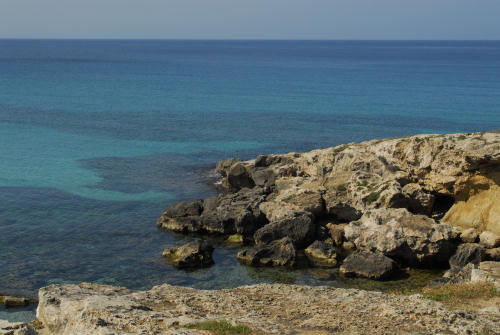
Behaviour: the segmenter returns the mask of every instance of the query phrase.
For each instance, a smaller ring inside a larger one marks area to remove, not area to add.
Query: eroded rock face
[[[454,245],[452,241],[452,227],[445,224],[438,224],[430,218],[422,215],[415,215],[404,209],[382,209],[368,210],[359,221],[351,222],[345,229],[345,236],[348,241],[352,241],[359,250],[382,253],[387,256],[401,261],[405,264],[416,265],[436,264],[447,262],[454,251]]]
[[[441,334],[479,334],[488,328],[491,334],[500,332],[497,315],[447,310],[442,303],[427,300],[420,295],[402,296],[370,291],[324,287],[314,287],[276,284],[272,285],[265,284],[221,290],[203,290],[165,285],[155,287],[148,291],[131,291],[123,288],[93,284],[58,286],[54,285],[40,289],[37,317],[44,327],[44,334],[60,335],[159,334],[198,334],[199,331],[184,328],[185,324],[213,320],[227,320],[246,324],[257,333],[270,334],[313,334],[324,335],[333,333],[354,335],[361,334]]]
[[[340,268],[340,273],[346,276],[355,276],[378,280],[388,279],[394,275],[398,268],[396,263],[391,259],[379,253],[363,252],[358,252],[350,255],[346,258]]]
[[[213,261],[212,254],[214,249],[213,246],[202,240],[196,240],[179,247],[174,247],[165,249],[162,254],[172,265],[178,268],[198,268],[210,266],[214,263]]]

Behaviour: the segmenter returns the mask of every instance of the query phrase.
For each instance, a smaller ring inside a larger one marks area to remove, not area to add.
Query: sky
[[[456,40],[483,39],[500,39],[500,0],[0,0],[0,38],[138,38],[161,39],[452,39]]]

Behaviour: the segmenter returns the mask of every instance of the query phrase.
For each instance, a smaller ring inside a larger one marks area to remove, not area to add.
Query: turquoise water
[[[216,240],[215,267],[192,272],[177,271],[164,263],[160,256],[163,248],[182,243],[190,238],[156,230],[155,221],[163,209],[175,201],[214,195],[212,168],[218,160],[230,157],[252,158],[260,153],[302,151],[354,141],[415,134],[489,130],[500,128],[500,42],[228,41],[138,41],[0,40],[0,292],[33,295],[39,287],[50,284],[89,281],[144,289],[163,282],[207,288],[228,287],[264,281],[279,281],[316,284],[351,285],[330,274],[307,270],[285,273],[280,270],[255,270],[238,265],[234,258],[235,249]]]

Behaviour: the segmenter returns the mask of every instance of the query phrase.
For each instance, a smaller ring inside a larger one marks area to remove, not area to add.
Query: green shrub
[[[240,323],[238,323],[235,325],[226,320],[212,320],[198,323],[188,324],[184,326],[185,328],[209,331],[211,334],[218,335],[258,335],[259,333],[245,325]]]

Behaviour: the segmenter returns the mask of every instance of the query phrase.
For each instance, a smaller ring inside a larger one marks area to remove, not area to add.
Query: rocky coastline
[[[448,270],[443,277],[429,284],[436,287],[458,283],[489,283],[497,293],[500,288],[500,132],[466,134],[426,135],[353,143],[302,153],[263,155],[249,161],[232,158],[218,163],[216,169],[221,176],[222,192],[210,198],[176,203],[163,212],[156,225],[162,229],[197,236],[196,240],[185,245],[166,249],[163,254],[169,264],[182,269],[211,266],[213,247],[205,242],[203,236],[216,234],[240,246],[237,259],[245,265],[282,267],[284,271],[299,266],[337,268],[342,275],[384,280],[398,277],[409,268],[440,268]],[[489,301],[488,307],[467,311],[455,310],[417,294],[407,296],[351,289],[274,284],[265,284],[210,291],[162,285],[147,291],[134,291],[118,287],[82,283],[78,285],[53,285],[39,290],[39,303],[36,323],[12,325],[0,324],[0,334],[208,334],[188,326],[209,320],[226,320],[230,323],[243,323],[257,334],[500,334],[500,298]]]
[[[220,234],[234,239],[236,235],[242,242],[242,247],[237,256],[240,262],[254,266],[297,266],[298,255],[305,254],[311,266],[326,267],[340,267],[342,273],[376,279],[386,279],[396,275],[400,270],[408,267],[447,268],[456,252],[463,252],[463,244],[475,244],[485,250],[474,261],[476,266],[480,261],[499,261],[500,232],[500,133],[482,133],[441,135],[425,135],[348,144],[304,153],[293,153],[278,155],[263,155],[246,162],[233,158],[217,163],[217,171],[223,178],[221,184],[225,191],[211,198],[177,203],[166,209],[158,221],[158,227],[187,234]]]

